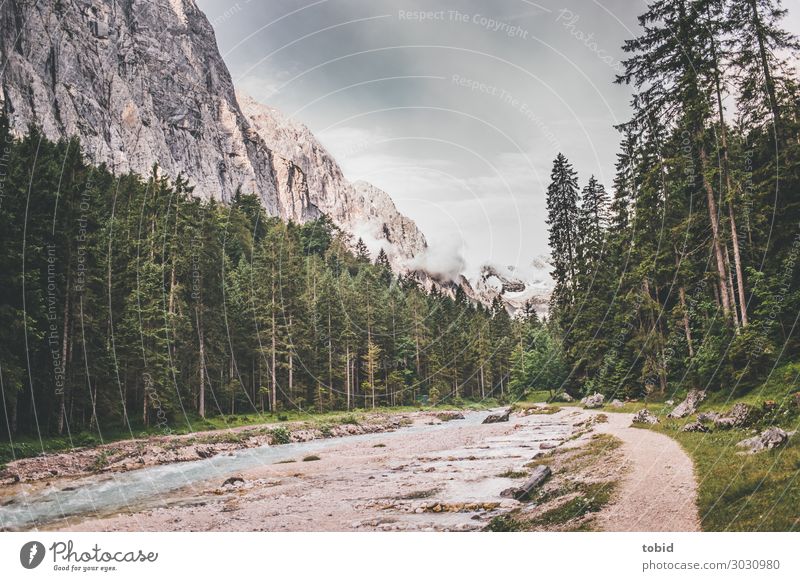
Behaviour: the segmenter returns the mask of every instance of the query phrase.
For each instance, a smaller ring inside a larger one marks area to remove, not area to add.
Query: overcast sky
[[[582,187],[593,173],[610,189],[619,136],[612,126],[628,116],[629,89],[612,83],[622,57],[622,41],[635,35],[644,0],[450,0],[293,0],[245,1],[197,0],[215,27],[219,47],[238,88],[308,125],[339,162],[349,180],[364,179],[389,192],[400,210],[416,221],[435,250],[461,253],[472,271],[485,262],[519,266],[548,251],[545,218],[545,193],[552,161],[560,150],[574,163]],[[797,15],[792,15],[791,29],[799,30]]]

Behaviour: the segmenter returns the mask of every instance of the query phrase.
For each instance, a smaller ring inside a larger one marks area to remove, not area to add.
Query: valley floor
[[[532,406],[515,412],[508,423],[481,425],[485,412],[465,412],[465,418],[442,422],[430,416],[417,418],[414,425],[393,431],[327,440],[323,448],[313,442],[289,445],[291,453],[235,473],[242,480],[223,486],[230,473],[214,467],[215,458],[210,459],[207,473],[189,486],[119,508],[52,521],[39,528],[55,530],[114,531],[259,531],[512,530],[582,530],[699,531],[695,484],[691,462],[677,443],[664,434],[630,428],[631,414],[605,414],[575,409]],[[549,464],[554,474],[529,502],[520,503],[500,493],[520,484],[537,464]],[[85,486],[87,493],[114,485],[108,481],[72,480],[70,488]],[[177,471],[193,463],[174,464]],[[129,473],[148,474],[145,469]]]

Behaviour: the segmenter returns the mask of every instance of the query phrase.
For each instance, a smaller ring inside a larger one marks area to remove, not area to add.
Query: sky
[[[629,116],[630,89],[613,83],[621,69],[622,43],[638,33],[637,15],[644,11],[645,0],[398,0],[237,0],[196,0],[215,28],[219,47],[238,89],[307,125],[339,162],[348,180],[367,180],[390,194],[401,212],[414,219],[426,236],[433,254],[463,257],[468,275],[485,263],[525,267],[535,257],[548,254],[545,195],[553,160],[562,151],[577,169],[581,188],[593,174],[610,190],[620,135],[613,127]],[[787,27],[800,32],[800,17],[793,13]]]

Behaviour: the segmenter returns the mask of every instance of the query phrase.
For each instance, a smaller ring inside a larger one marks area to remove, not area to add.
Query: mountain
[[[539,314],[545,314],[548,309],[549,296],[552,291],[553,283],[550,273],[552,267],[548,257],[540,256],[521,268],[511,266],[483,265],[476,276],[470,277],[469,283],[477,300],[486,303],[491,303],[497,295],[502,299],[510,313],[515,314],[530,300]]]
[[[40,126],[49,139],[78,136],[90,161],[105,164],[116,173],[132,172],[147,175],[156,163],[162,172],[173,178],[183,173],[201,197],[229,201],[237,190],[258,194],[269,214],[302,223],[326,214],[343,230],[361,238],[375,251],[384,246],[394,267],[400,271],[408,260],[427,246],[415,223],[398,212],[388,195],[366,184],[348,184],[336,162],[306,127],[247,97],[237,97],[230,73],[219,53],[212,25],[192,0],[91,2],[87,0],[43,0],[32,3],[13,1],[0,3],[0,57],[2,61],[2,105],[16,134],[23,134],[31,123]]]
[[[239,92],[238,97],[241,108],[256,133],[273,152],[290,161],[304,173],[313,205],[356,239],[361,238],[375,256],[381,247],[386,251],[395,270],[402,272],[407,271],[410,260],[424,251],[427,246],[425,237],[413,221],[399,212],[389,194],[366,182],[359,181],[352,184],[346,180],[339,165],[306,126],[290,118],[273,108],[260,103]]]
[[[366,182],[350,183],[332,156],[304,124],[235,90],[232,78],[219,52],[213,28],[193,0],[92,2],[88,0],[42,0],[31,3],[16,1],[0,3],[0,58],[2,63],[0,103],[16,135],[24,134],[31,123],[39,126],[50,140],[78,136],[88,158],[95,164],[105,163],[113,172],[149,175],[154,165],[171,178],[182,174],[194,186],[194,195],[228,202],[238,190],[257,194],[270,215],[301,223],[326,215],[355,241],[361,237],[374,256],[383,248],[396,272],[415,272],[426,289],[436,285],[450,293],[459,284],[472,299],[488,304],[499,294],[513,313],[527,300],[549,292],[537,269],[521,274],[510,268],[484,267],[479,276],[468,279],[456,273],[446,280],[425,259],[427,242],[415,223],[398,211],[389,194]]]

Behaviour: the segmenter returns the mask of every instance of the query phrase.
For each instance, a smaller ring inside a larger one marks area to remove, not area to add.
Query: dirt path
[[[631,427],[632,414],[607,413],[608,422],[596,426],[595,432],[613,435],[622,441],[624,445],[620,449],[624,455],[627,470],[621,484],[617,500],[599,514],[596,521],[598,529],[608,531],[700,531],[700,522],[696,505],[697,490],[692,461],[676,441],[662,434],[645,429]]]

